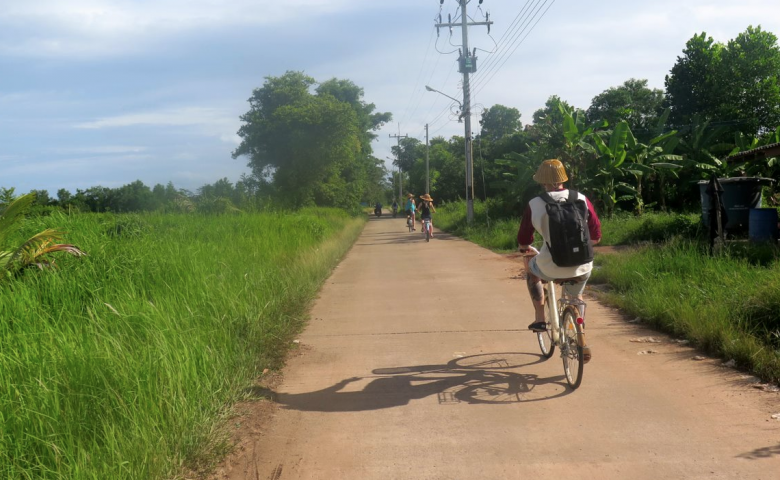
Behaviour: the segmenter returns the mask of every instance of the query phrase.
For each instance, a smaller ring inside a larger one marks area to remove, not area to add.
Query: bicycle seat
[[[568,285],[577,283],[584,280],[583,276],[576,276],[578,277],[573,277],[560,279],[556,279],[553,281],[557,284],[562,285]]]

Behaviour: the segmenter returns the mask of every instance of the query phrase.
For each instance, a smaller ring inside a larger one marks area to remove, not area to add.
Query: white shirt
[[[536,197],[529,202],[532,215],[531,219],[534,229],[542,235],[544,242],[539,254],[536,257],[536,263],[540,271],[545,275],[551,278],[570,278],[585,274],[592,270],[592,262],[573,267],[560,267],[553,262],[551,253],[548,246],[550,236],[549,223],[549,218],[546,209],[546,202],[539,197]],[[569,192],[568,188],[563,190],[548,192],[554,201],[563,202],[568,198]],[[578,199],[588,202],[583,194],[578,192]]]

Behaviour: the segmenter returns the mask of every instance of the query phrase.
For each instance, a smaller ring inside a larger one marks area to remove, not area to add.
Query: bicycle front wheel
[[[578,324],[579,310],[574,306],[569,304],[564,310],[561,319],[563,336],[561,345],[563,364],[565,375],[568,383],[572,389],[578,388],[582,381],[584,363],[583,348],[579,343],[578,338],[581,338],[582,330],[582,325]]]

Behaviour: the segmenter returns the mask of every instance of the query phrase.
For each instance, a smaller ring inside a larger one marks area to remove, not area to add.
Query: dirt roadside
[[[216,471],[213,479],[446,479],[519,478],[677,479],[780,479],[780,421],[771,417],[780,412],[780,394],[754,389],[755,379],[722,365],[715,359],[695,359],[700,354],[675,340],[626,321],[616,311],[589,301],[587,332],[595,358],[586,366],[582,388],[572,393],[566,386],[559,357],[542,361],[534,336],[524,329],[532,316],[519,263],[451,236],[439,233],[429,244],[418,233],[406,233],[403,219],[372,218],[357,243],[324,286],[312,310],[311,320],[281,377],[273,376],[255,389],[259,400],[241,406],[242,415],[235,419],[237,449]]]

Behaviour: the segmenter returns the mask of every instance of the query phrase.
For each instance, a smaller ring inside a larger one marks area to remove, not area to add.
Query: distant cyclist
[[[407,200],[405,208],[407,216],[411,218],[412,224],[412,230],[415,231],[415,220],[416,210],[417,206],[414,200],[414,195],[408,192],[407,196]]]
[[[535,321],[527,327],[534,331],[546,331],[544,316],[544,291],[541,280],[550,281],[557,279],[574,279],[574,284],[564,285],[568,294],[582,300],[582,294],[592,269],[592,260],[573,266],[560,266],[553,261],[553,256],[557,253],[552,242],[550,217],[548,213],[549,204],[573,203],[577,205],[577,218],[583,218],[582,241],[586,241],[589,234],[591,255],[593,246],[601,241],[601,223],[592,204],[583,194],[573,191],[572,195],[563,185],[568,179],[563,164],[557,159],[543,161],[532,179],[543,186],[545,193],[532,199],[525,208],[518,234],[518,251],[524,254],[528,252],[534,236],[534,230],[543,236],[543,244],[539,254],[529,260],[527,271],[527,284],[535,312]]]
[[[396,217],[399,207],[399,206],[396,200],[393,200],[393,202],[391,206],[393,217]]]
[[[418,207],[420,211],[422,221],[428,219],[431,223],[431,227],[433,227],[432,220],[432,213],[435,213],[436,211],[433,205],[433,200],[431,196],[426,193],[420,197],[422,201]],[[430,236],[433,237],[432,228]]]

